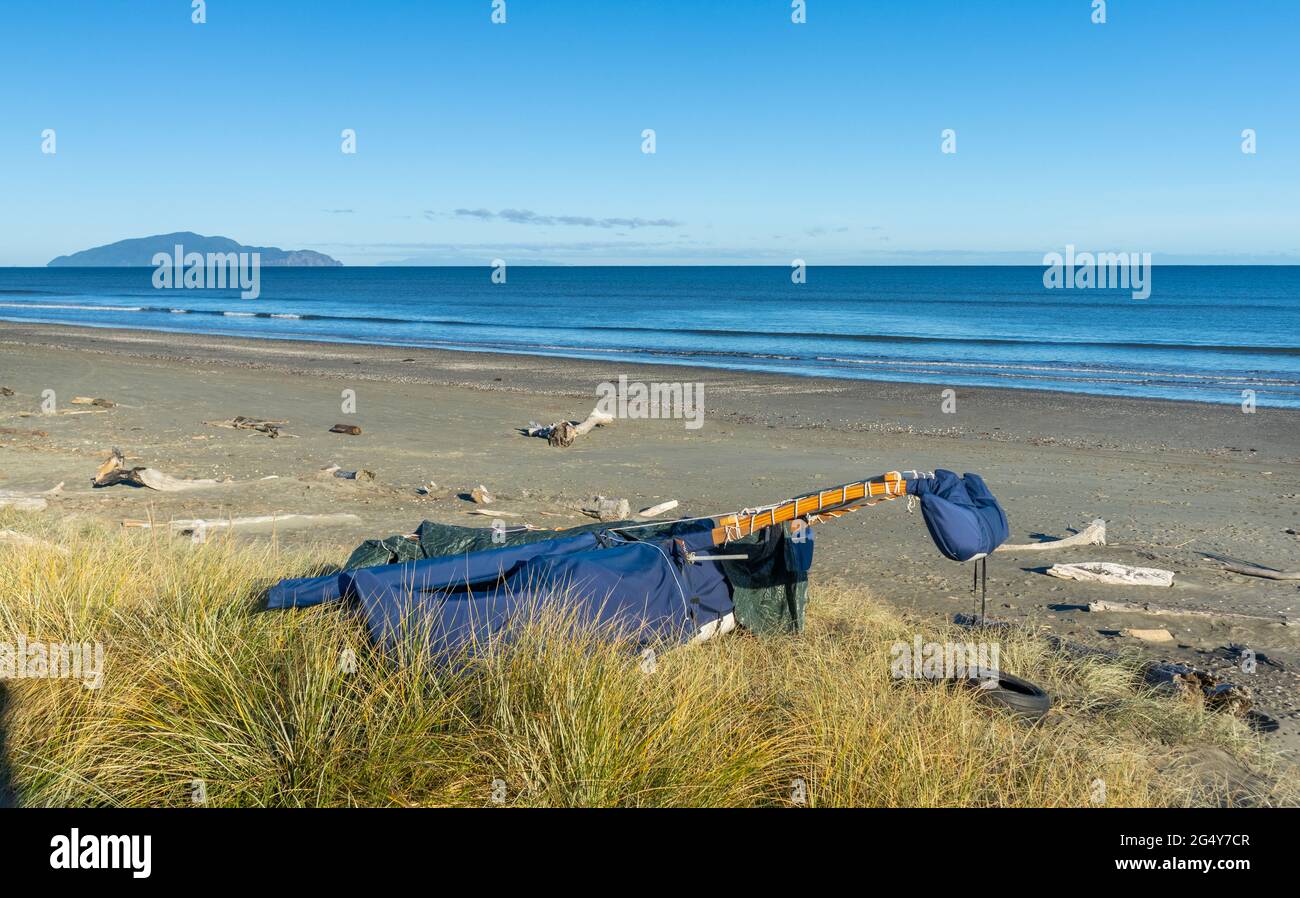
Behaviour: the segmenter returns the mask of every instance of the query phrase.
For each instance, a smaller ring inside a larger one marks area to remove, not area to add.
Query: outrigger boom
[[[892,471],[875,477],[800,496],[771,506],[743,511],[718,517],[712,535],[714,545],[722,545],[761,529],[800,519],[815,523],[821,520],[835,518],[863,507],[898,498],[907,494],[907,480],[930,478],[932,474],[914,471],[908,472],[910,478],[898,471]]]

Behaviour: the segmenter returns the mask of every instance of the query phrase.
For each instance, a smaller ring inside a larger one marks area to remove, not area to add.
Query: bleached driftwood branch
[[[1048,575],[1062,579],[1107,583],[1113,585],[1171,587],[1174,579],[1174,572],[1161,569],[1125,565],[1109,562],[1088,562],[1079,564],[1054,564],[1045,571]]]
[[[222,421],[205,421],[205,425],[228,428],[253,430],[264,433],[273,439],[286,434],[281,434],[280,428],[290,422],[286,420],[275,420],[255,418],[241,415]]]
[[[655,517],[678,507],[678,501],[674,499],[663,502],[643,509],[638,512],[638,517]]]
[[[158,522],[139,520],[124,520],[122,526],[129,528],[151,529],[157,527],[164,527],[183,533],[211,530],[256,527],[270,524],[277,527],[292,528],[308,526],[349,523],[360,519],[358,515],[349,513],[311,514],[286,513],[228,518],[202,519],[176,519],[166,522]]]
[[[524,430],[525,435],[545,438],[550,445],[562,448],[568,448],[574,443],[577,437],[586,435],[595,427],[611,424],[615,420],[613,416],[594,408],[586,419],[580,422],[564,420],[545,426],[532,423]]]
[[[177,478],[155,469],[145,467],[125,468],[122,451],[114,448],[109,458],[101,465],[92,481],[93,487],[103,487],[123,483],[144,487],[163,492],[178,492],[212,487],[234,483],[228,480]]]
[[[1282,581],[1300,580],[1300,571],[1284,571],[1253,564],[1242,564],[1225,561],[1220,561],[1225,570],[1243,575],[1273,580]]]
[[[1081,532],[1064,538],[1036,543],[1024,544],[1003,544],[994,551],[1014,551],[1018,552],[1055,550],[1070,547],[1106,544],[1106,525],[1104,519],[1095,519]]]
[[[1133,613],[1154,616],[1192,617],[1211,619],[1224,619],[1250,621],[1286,625],[1290,622],[1284,616],[1271,617],[1224,611],[1209,611],[1193,609],[1177,609],[1152,606],[1148,603],[1134,603],[1107,601],[1088,602],[1086,607],[1089,612]]]

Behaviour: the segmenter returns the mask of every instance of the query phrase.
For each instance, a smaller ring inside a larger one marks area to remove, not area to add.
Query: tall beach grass
[[[969,639],[940,625],[910,623],[856,586],[813,580],[807,632],[786,637],[727,636],[705,644],[660,651],[652,670],[630,646],[583,629],[534,623],[509,646],[494,646],[466,665],[436,666],[417,650],[399,662],[371,649],[363,625],[341,606],[268,613],[259,608],[266,589],[282,577],[312,574],[339,560],[329,553],[221,537],[201,546],[159,531],[125,533],[98,524],[0,511],[0,528],[15,528],[54,545],[0,546],[0,642],[103,643],[105,668],[99,689],[68,679],[13,679],[0,683],[0,790],[8,803],[31,805],[268,806],[372,805],[553,806],[1048,806],[1288,803],[1296,800],[1270,751],[1240,723],[1188,702],[1157,697],[1139,687],[1135,661],[1072,660],[1029,634],[999,635],[1002,668],[1045,685],[1057,702],[1047,718],[1032,726],[979,703],[967,689],[891,679],[890,647],[899,641]]]

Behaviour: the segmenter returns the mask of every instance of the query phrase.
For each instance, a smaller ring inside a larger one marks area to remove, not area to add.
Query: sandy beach
[[[1206,552],[1294,571],[1300,557],[1300,411],[1265,409],[1246,415],[1237,407],[998,389],[958,388],[954,413],[944,413],[937,387],[516,356],[5,323],[0,326],[0,384],[14,393],[0,399],[0,490],[37,491],[65,482],[46,513],[91,515],[111,521],[349,512],[357,518],[310,530],[276,525],[273,536],[283,542],[324,541],[342,558],[363,538],[409,532],[423,519],[473,526],[490,525],[461,494],[482,483],[497,497],[490,508],[508,523],[560,528],[590,521],[579,509],[594,494],[628,499],[633,510],[676,498],[681,516],[723,513],[891,470],[948,468],[981,473],[1007,510],[1014,544],[1068,533],[1104,517],[1110,545],[1037,553],[999,553],[989,561],[989,613],[1099,645],[1126,646],[1226,674],[1254,690],[1259,707],[1279,720],[1284,745],[1300,746],[1300,639],[1295,628],[1300,585],[1226,573]],[[815,578],[865,583],[877,596],[920,615],[945,617],[971,609],[970,568],[947,561],[931,545],[922,520],[899,500],[818,526]],[[688,429],[681,420],[618,420],[561,451],[519,431],[530,423],[582,418],[594,405],[597,384],[623,376],[640,381],[702,382],[704,426]],[[185,478],[233,478],[233,484],[175,494],[121,486],[92,490],[90,477],[114,446],[135,464]],[[1173,588],[1124,587],[1066,582],[1041,573],[1052,562],[1102,560],[1174,570]],[[238,415],[287,421],[279,437],[204,424]],[[1095,613],[1085,607],[1098,600],[1148,604],[1167,613]],[[1167,627],[1175,640],[1152,646],[1116,632],[1143,627]],[[1252,648],[1262,660],[1252,675],[1235,669],[1230,644]],[[373,471],[374,481],[340,480],[321,468]],[[116,404],[111,409],[70,403],[73,397],[102,397]],[[54,390],[56,414],[40,413],[45,390]],[[338,423],[359,425],[360,436],[328,432]],[[347,389],[355,392],[355,414],[341,411]],[[269,539],[270,527],[241,533],[240,538]]]

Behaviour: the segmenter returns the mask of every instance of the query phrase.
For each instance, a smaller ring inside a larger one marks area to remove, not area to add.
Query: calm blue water
[[[725,367],[813,376],[1047,389],[1073,392],[1241,403],[1243,389],[1255,389],[1259,405],[1300,407],[1300,267],[1156,267],[1150,299],[1136,300],[1121,290],[1046,290],[1041,267],[811,267],[806,285],[793,285],[787,267],[510,268],[506,285],[493,285],[485,268],[395,268],[263,269],[260,298],[241,300],[236,290],[154,290],[151,269],[0,269],[0,320],[352,342]]]

